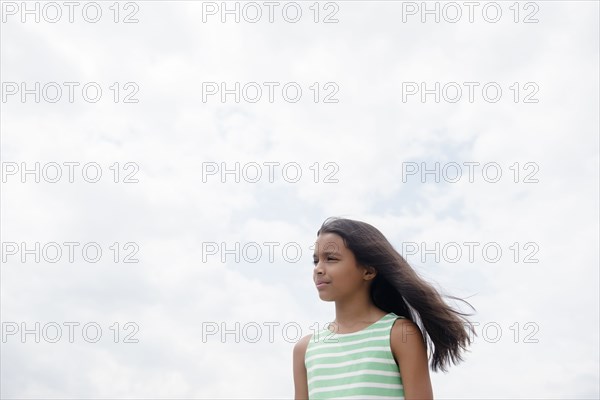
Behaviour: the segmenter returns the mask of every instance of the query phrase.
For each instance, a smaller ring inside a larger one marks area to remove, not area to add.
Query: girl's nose
[[[322,264],[323,263],[319,262],[315,265],[314,269],[314,273],[318,275],[324,274],[323,273],[323,271]]]

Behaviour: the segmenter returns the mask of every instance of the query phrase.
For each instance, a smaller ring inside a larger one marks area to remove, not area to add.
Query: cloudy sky
[[[358,219],[377,226],[420,274],[443,293],[467,299],[476,312],[459,303],[455,306],[472,315],[477,335],[464,362],[431,376],[436,399],[599,398],[598,168],[599,164],[599,3],[594,1],[464,2],[342,1],[322,2],[237,2],[163,1],[46,3],[2,1],[0,78],[2,82],[1,121],[1,394],[2,398],[292,398],[292,349],[296,340],[335,318],[333,304],[320,301],[312,281],[312,246],[319,226],[329,215]]]

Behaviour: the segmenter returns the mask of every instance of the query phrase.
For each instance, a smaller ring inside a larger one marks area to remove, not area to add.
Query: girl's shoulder
[[[407,341],[416,339],[423,340],[422,332],[417,324],[408,318],[403,316],[397,316],[393,321],[390,334],[392,344],[400,342],[404,344],[408,342]]]
[[[298,340],[294,346],[294,355],[304,357],[305,354],[309,343],[312,336],[312,334],[309,334],[305,336]]]

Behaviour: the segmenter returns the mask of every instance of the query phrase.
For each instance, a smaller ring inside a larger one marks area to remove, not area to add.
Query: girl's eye
[[[332,257],[327,257],[327,261],[334,261],[337,259]],[[318,264],[318,260],[313,260],[313,264],[316,265]]]

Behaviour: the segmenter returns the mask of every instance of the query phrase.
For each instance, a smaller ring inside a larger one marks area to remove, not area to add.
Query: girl
[[[296,399],[354,398],[432,399],[433,394],[429,375],[427,349],[434,345],[431,364],[433,371],[446,371],[446,364],[462,361],[461,353],[471,342],[465,323],[469,324],[469,331],[475,334],[473,327],[464,314],[453,309],[444,302],[439,293],[416,273],[378,229],[364,222],[339,218],[327,218],[318,231],[315,249],[313,278],[321,300],[335,302],[335,321],[314,335],[307,335],[298,341],[293,350],[293,368]],[[447,296],[455,299],[470,304],[453,296]]]

